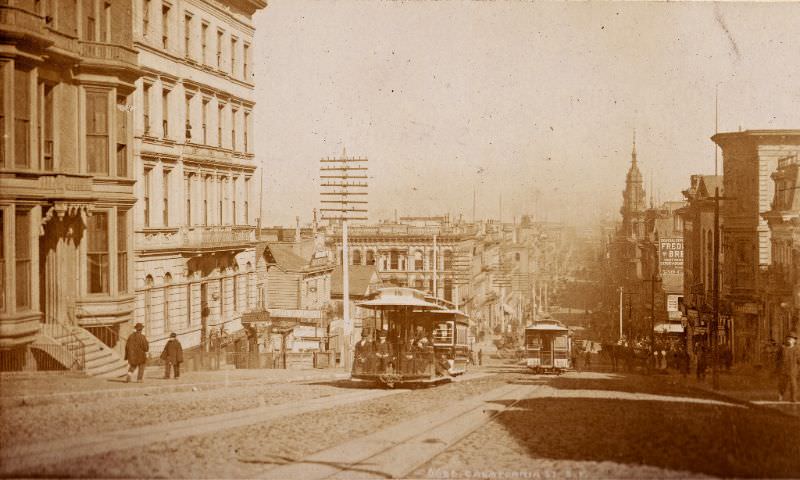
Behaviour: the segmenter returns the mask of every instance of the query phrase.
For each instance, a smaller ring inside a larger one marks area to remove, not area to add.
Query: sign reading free
[[[679,275],[683,273],[683,238],[664,238],[659,240],[660,246],[660,256],[659,261],[662,274],[677,274]]]

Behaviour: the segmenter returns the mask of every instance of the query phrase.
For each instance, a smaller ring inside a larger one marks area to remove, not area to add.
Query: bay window
[[[88,280],[88,292],[109,294],[109,252],[108,229],[108,213],[95,213],[88,218],[87,264]]]
[[[109,171],[108,150],[108,96],[107,92],[96,92],[88,91],[86,94],[86,140],[88,171],[90,173],[103,174],[108,175]]]

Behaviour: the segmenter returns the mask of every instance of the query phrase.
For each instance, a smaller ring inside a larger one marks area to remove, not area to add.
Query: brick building
[[[722,232],[722,249],[725,253],[722,276],[722,301],[732,314],[733,344],[734,360],[759,364],[766,360],[763,356],[769,343],[771,314],[764,302],[765,294],[770,288],[767,270],[773,259],[771,233],[767,220],[762,216],[772,209],[771,203],[775,194],[775,185],[771,178],[772,173],[778,168],[779,160],[798,153],[800,149],[800,130],[749,130],[740,132],[718,133],[711,138],[721,149],[723,154],[724,192],[729,199],[721,204]]]

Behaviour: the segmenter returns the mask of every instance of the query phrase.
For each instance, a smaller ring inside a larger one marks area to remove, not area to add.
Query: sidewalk
[[[800,403],[792,404],[788,402],[778,402],[777,377],[770,371],[758,370],[748,366],[743,367],[735,367],[730,371],[720,370],[719,375],[719,389],[714,390],[713,383],[712,370],[708,370],[705,380],[698,380],[693,372],[684,380],[681,375],[672,371],[664,378],[669,378],[671,382],[682,383],[690,387],[727,396],[737,400],[744,401],[771,408],[777,409],[788,414],[800,416]]]
[[[163,379],[163,366],[146,367],[143,383],[132,382],[125,384],[125,377],[110,379],[83,376],[76,374],[56,374],[42,373],[20,374],[0,374],[0,406],[6,406],[41,404],[57,402],[80,402],[81,400],[136,395],[150,395],[222,388],[257,382],[268,383],[285,383],[333,380],[349,378],[350,374],[343,369],[311,369],[295,370],[273,369],[225,369],[213,371],[193,371],[185,373],[178,379]]]

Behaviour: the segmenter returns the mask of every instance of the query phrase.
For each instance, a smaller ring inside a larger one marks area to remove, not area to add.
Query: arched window
[[[232,285],[233,289],[233,303],[234,311],[239,311],[239,291],[238,287],[239,273],[239,267],[235,264],[233,267]]]
[[[152,275],[147,275],[145,279],[144,304],[144,321],[146,329],[146,332],[149,336],[151,330],[150,326],[152,319],[152,290],[154,283]]]
[[[366,264],[369,265],[375,265],[375,255],[373,251],[369,249],[366,253]]]
[[[352,255],[352,265],[361,265],[362,260],[361,255],[361,251],[359,250],[353,250]]]
[[[249,261],[246,265],[245,284],[244,291],[245,289],[245,305],[246,309],[250,309],[251,307],[250,301],[251,279],[252,272],[253,268],[251,263]]]
[[[166,273],[164,276],[163,287],[163,318],[164,332],[170,328],[169,318],[170,320],[170,300],[172,277],[170,273]]]

